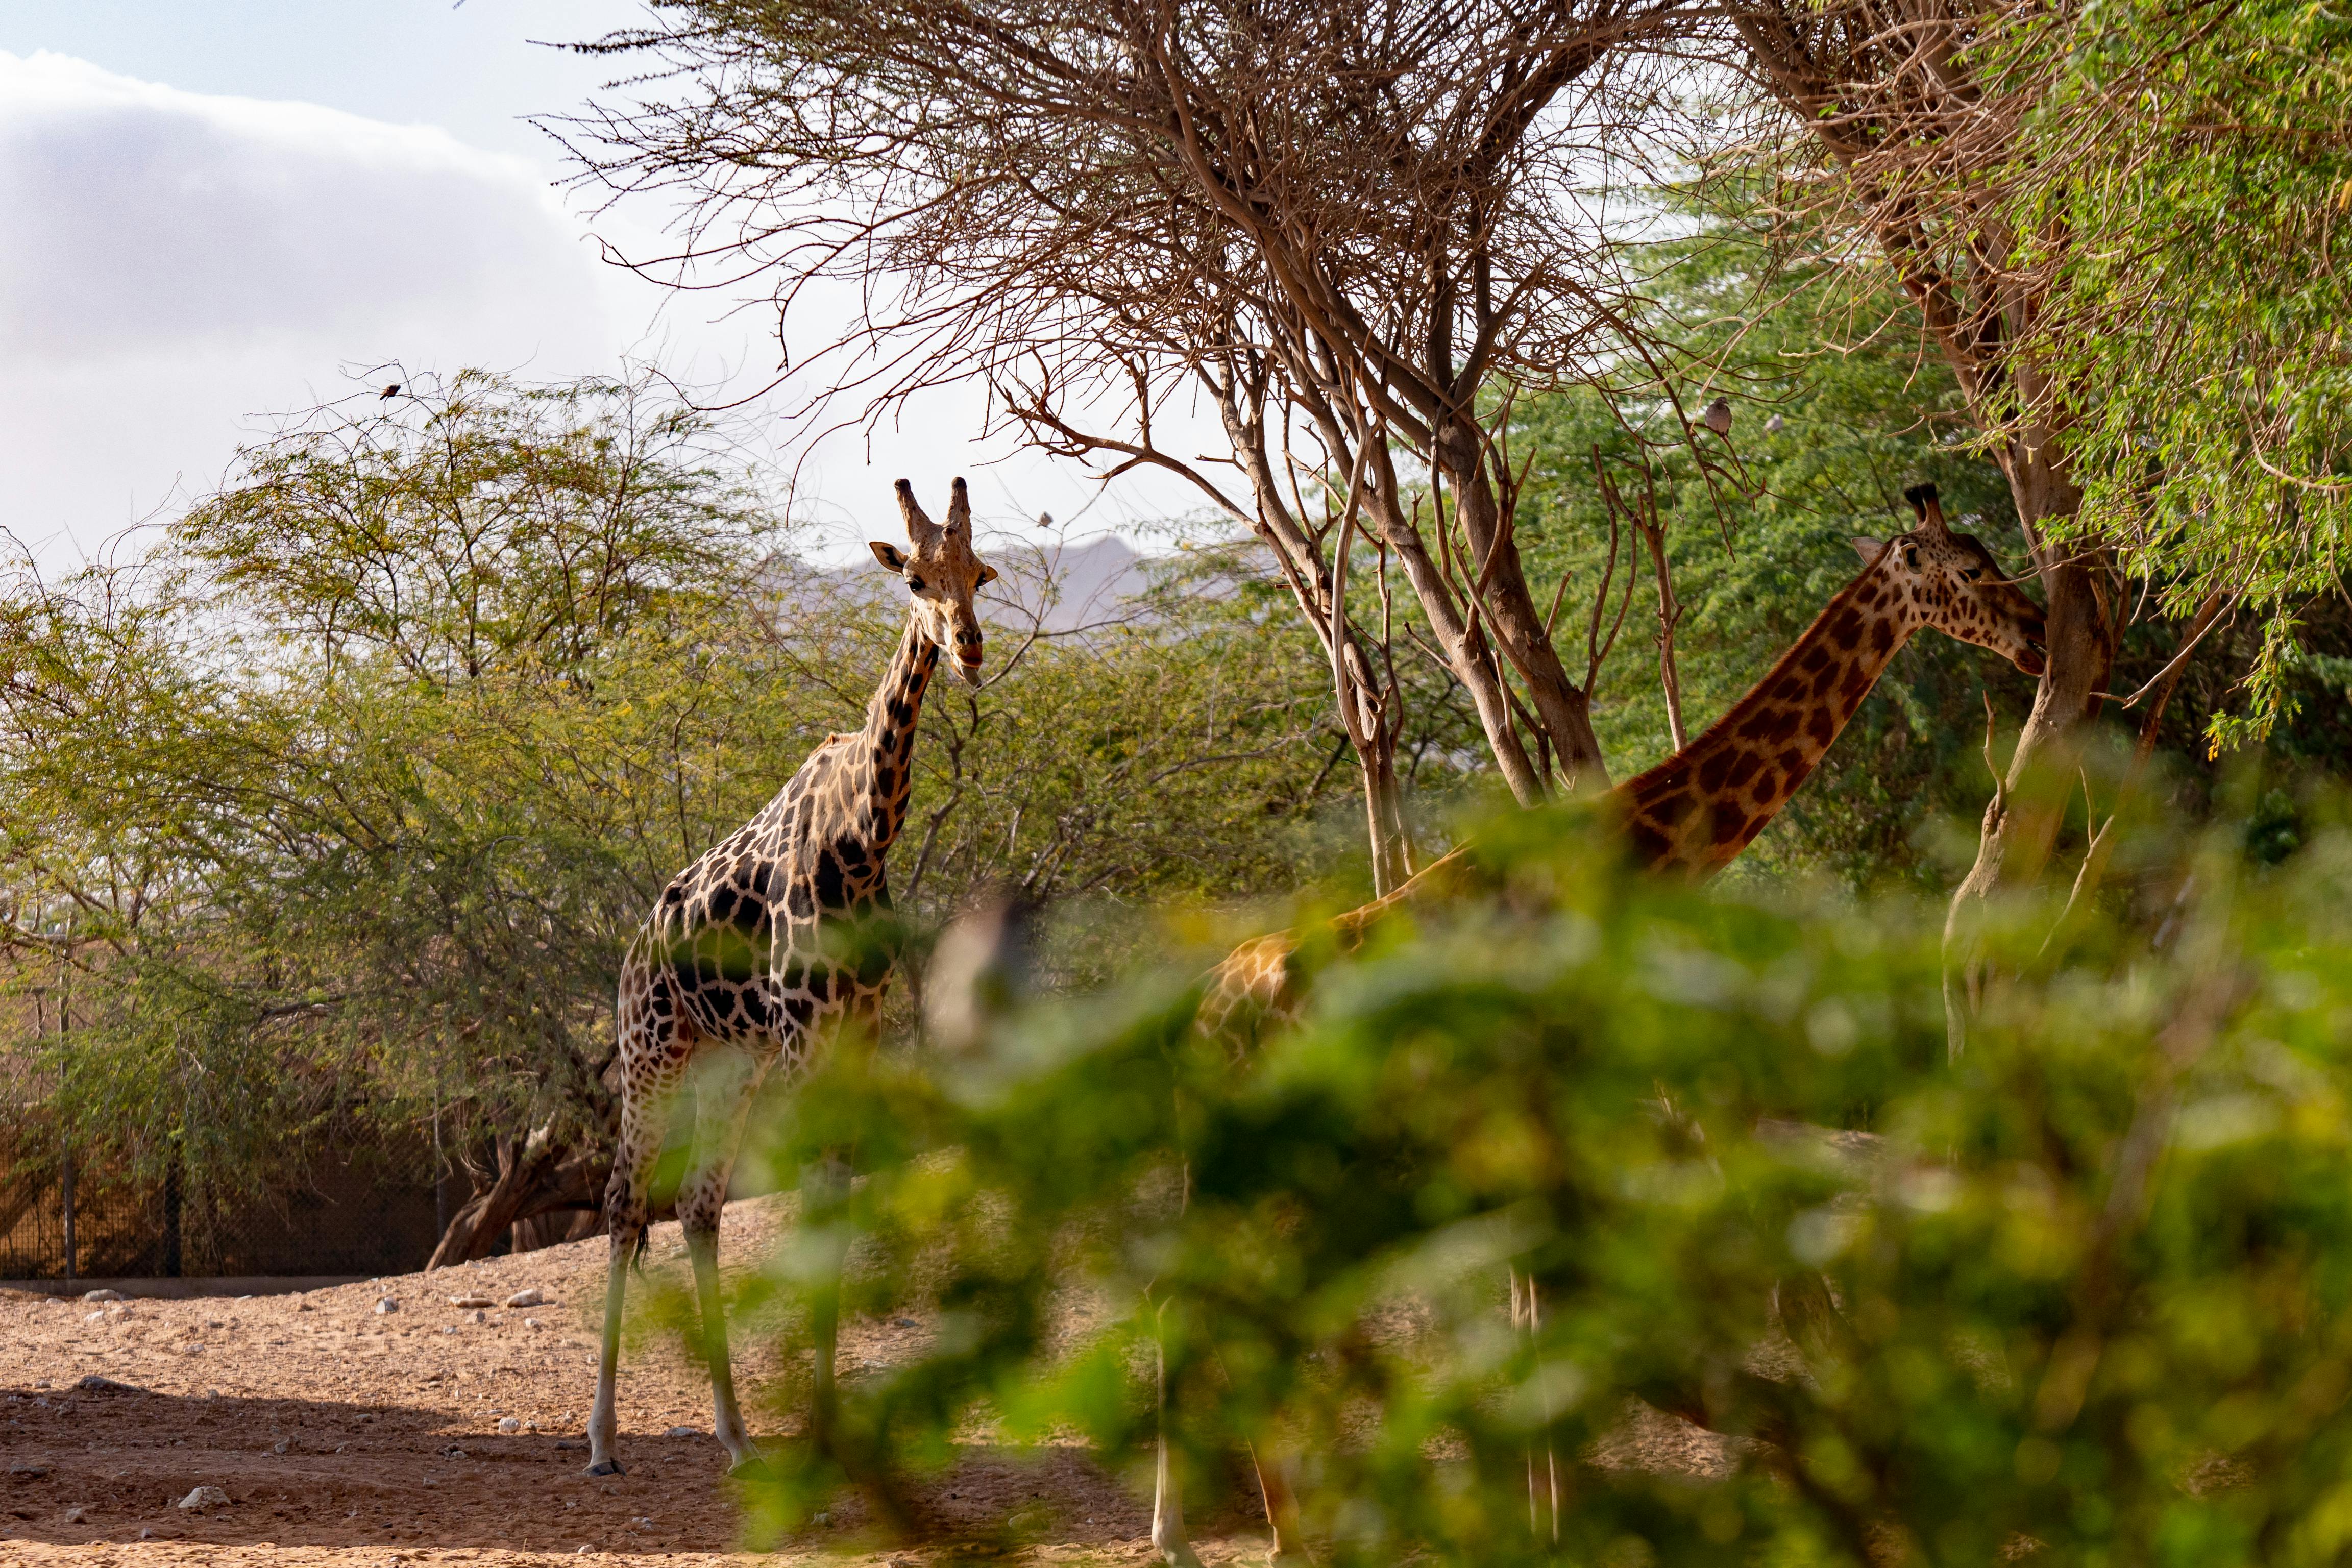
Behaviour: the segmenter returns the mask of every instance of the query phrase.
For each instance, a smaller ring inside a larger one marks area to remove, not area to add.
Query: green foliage
[[[1213,1484],[1232,1445],[1298,1454],[1309,1533],[1334,1561],[1778,1563],[1992,1562],[2035,1546],[2057,1562],[2197,1563],[2338,1560],[2352,1384],[2352,1242],[2344,1018],[2352,1016],[2352,837],[2336,828],[2276,868],[2248,858],[2236,830],[2145,847],[2142,879],[2165,889],[2160,916],[2135,928],[2076,922],[2053,942],[2048,908],[2009,910],[2003,972],[1960,1060],[1947,1059],[1935,909],[1901,899],[1859,906],[1699,892],[1620,876],[1572,822],[1528,813],[1483,831],[1496,896],[1391,929],[1362,954],[1322,967],[1307,1023],[1244,1066],[1190,1027],[1191,989],[1167,981],[1008,1018],[981,1052],[948,1062],[845,1058],[809,1086],[771,1157],[851,1147],[865,1174],[845,1219],[861,1238],[844,1288],[853,1310],[938,1315],[927,1351],[852,1381],[830,1446],[793,1445],[765,1500],[772,1527],[803,1516],[845,1479],[896,1496],[897,1474],[946,1462],[978,1418],[1016,1441],[1083,1434],[1118,1460],[1150,1442],[1148,1346],[1164,1346],[1174,1432],[1197,1487]],[[1710,1472],[1635,1399],[1759,1441],[1721,1446]],[[795,1245],[763,1287],[794,1294],[834,1288],[833,1249]],[[1529,1530],[1528,1468],[1549,1452],[1562,1469],[1560,1537]],[[1506,1266],[1538,1283],[1540,1330],[1517,1334],[1503,1310]]]
[[[2068,537],[2112,541],[2127,570],[2149,580],[2166,614],[2185,620],[2210,594],[2222,593],[2261,629],[2233,704],[2210,715],[2210,742],[2219,748],[2261,739],[2306,695],[2294,673],[2314,598],[2340,596],[2340,555],[2352,522],[2352,370],[2343,335],[2352,295],[2334,251],[2352,195],[2352,26],[2325,7],[2277,0],[2223,5],[2136,3],[2031,12],[1985,46],[1999,69],[2037,85],[2039,104],[2011,180],[2024,262],[2047,270],[2050,294],[2032,352],[2071,394],[2073,464],[2086,501]]]
[[[471,1155],[492,1136],[547,1125],[559,1142],[606,1136],[613,990],[625,942],[670,876],[757,811],[826,733],[855,728],[899,633],[903,605],[781,554],[782,532],[711,426],[635,386],[592,382],[539,390],[470,374],[393,412],[320,416],[247,454],[233,481],[145,561],[50,584],[20,568],[0,607],[0,790],[15,988],[55,988],[68,935],[74,1033],[19,1049],[58,1138],[224,1196],[283,1180],[316,1136],[365,1121]],[[1265,655],[1269,630],[1223,596],[1170,589],[1149,613],[1078,636],[1028,637],[1015,605],[994,605],[992,657],[1003,678],[978,696],[940,687],[925,710],[910,828],[893,866],[903,911],[925,927],[998,882],[1041,899],[1259,896],[1286,885],[1314,815],[1349,782],[1326,768],[1337,738],[1319,667]],[[1044,562],[1007,552],[1000,563],[1032,598],[1053,590]]]

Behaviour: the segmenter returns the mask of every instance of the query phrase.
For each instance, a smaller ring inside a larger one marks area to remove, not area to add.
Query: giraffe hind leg
[[[1269,1439],[1252,1446],[1249,1457],[1259,1485],[1272,1538],[1272,1563],[1276,1565],[1306,1563],[1310,1561],[1305,1550],[1296,1489],[1297,1455],[1276,1439]]]
[[[695,1278],[704,1352],[712,1386],[714,1436],[725,1447],[738,1470],[760,1465],[762,1457],[743,1425],[732,1376],[718,1258],[719,1229],[735,1159],[751,1101],[771,1058],[737,1048],[717,1053],[698,1067],[695,1084],[696,1126],[691,1178],[679,1194],[678,1212]]]

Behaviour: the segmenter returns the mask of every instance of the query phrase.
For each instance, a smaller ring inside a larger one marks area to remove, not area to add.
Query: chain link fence
[[[143,1180],[103,1169],[77,1169],[61,1161],[41,1167],[16,1161],[17,1174],[0,1188],[0,1278],[23,1279],[403,1273],[422,1268],[437,1240],[436,1205],[427,1151],[355,1147],[328,1152],[311,1162],[303,1181],[259,1196],[223,1199],[173,1174]]]

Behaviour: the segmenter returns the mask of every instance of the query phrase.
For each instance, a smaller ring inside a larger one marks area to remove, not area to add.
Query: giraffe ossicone
[[[717,1227],[752,1095],[774,1068],[797,1078],[843,1029],[873,1037],[890,966],[869,931],[888,910],[885,861],[908,810],[913,743],[922,700],[943,648],[966,683],[980,685],[983,640],[972,596],[997,574],[974,554],[967,486],[957,478],[944,523],[934,523],[903,479],[896,486],[910,550],[876,542],[874,557],[904,583],[909,602],[904,631],[857,732],[828,736],[752,820],[677,875],[663,891],[625,955],[615,1007],[622,1088],[621,1127],[604,1203],[611,1246],[597,1391],[589,1424],[590,1475],[617,1474],[615,1388],[627,1268],[642,1247],[651,1212],[650,1186],[674,1114],[691,1117],[688,1163],[676,1203],[695,1278],[713,1396],[715,1434],[740,1466],[758,1460],[733,1389],[717,1269]],[[820,1310],[813,1423],[821,1436],[832,1410],[833,1322]],[[828,1167],[803,1181],[803,1218],[838,1176]]]

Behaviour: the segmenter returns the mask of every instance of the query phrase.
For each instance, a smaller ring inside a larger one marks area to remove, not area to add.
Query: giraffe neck
[[[903,825],[911,791],[911,754],[922,700],[939,658],[939,648],[910,613],[896,653],[869,704],[863,730],[853,739],[851,792],[858,806],[859,835],[877,862],[894,843]]]
[[[1893,657],[1922,623],[1910,596],[1888,576],[1883,556],[1834,596],[1805,633],[1739,702],[1684,750],[1615,790],[1636,861],[1654,869],[1679,867],[1704,877],[1730,861],[1769,824],[1821,761]]]

